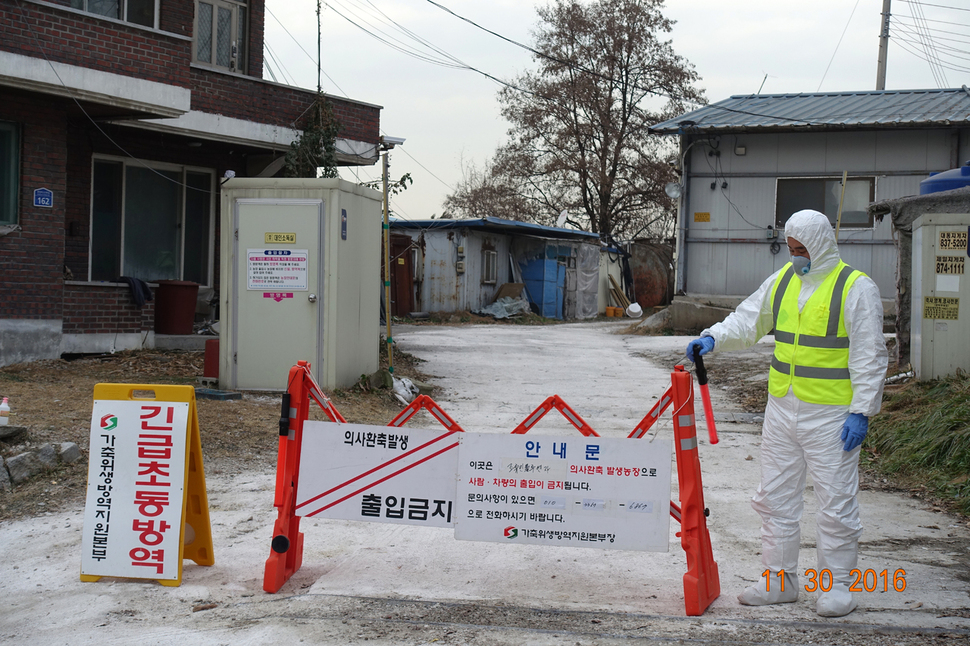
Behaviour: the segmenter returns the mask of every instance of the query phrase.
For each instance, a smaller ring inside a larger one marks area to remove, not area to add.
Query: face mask
[[[810,271],[811,263],[810,259],[803,256],[791,256],[791,261],[795,271],[797,274],[804,275]]]

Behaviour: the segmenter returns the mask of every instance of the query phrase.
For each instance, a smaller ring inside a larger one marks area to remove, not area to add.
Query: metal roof
[[[860,129],[910,127],[942,127],[956,125],[970,125],[970,91],[966,85],[959,89],[898,90],[884,91],[811,93],[759,95],[737,95],[652,126],[649,131],[659,134],[681,134],[722,132],[727,131]]]
[[[584,231],[545,226],[529,222],[516,221],[492,217],[475,219],[445,219],[411,220],[391,219],[390,224],[391,228],[436,230],[440,229],[477,228],[496,233],[514,233],[561,239],[587,239],[591,241],[599,239],[599,234]]]

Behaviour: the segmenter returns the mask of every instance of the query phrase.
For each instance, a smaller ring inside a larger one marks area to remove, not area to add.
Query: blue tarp
[[[522,276],[529,298],[539,307],[539,313],[542,317],[561,319],[563,310],[563,296],[565,285],[565,267],[554,259],[537,259],[526,263],[522,269]]]

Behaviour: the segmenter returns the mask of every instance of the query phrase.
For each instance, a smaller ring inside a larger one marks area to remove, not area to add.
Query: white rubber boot
[[[844,584],[836,584],[830,591],[822,593],[819,597],[816,604],[816,611],[819,616],[826,617],[841,617],[849,614],[858,606],[852,594]]]
[[[783,578],[778,576],[776,572],[771,572],[768,577],[762,576],[758,583],[745,589],[737,598],[742,605],[759,606],[795,602],[798,597],[798,576],[786,571]]]

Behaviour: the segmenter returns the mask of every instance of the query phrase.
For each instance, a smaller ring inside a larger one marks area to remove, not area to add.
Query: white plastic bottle
[[[0,426],[8,424],[9,418],[9,412],[10,408],[8,402],[8,398],[4,396],[0,405]]]

